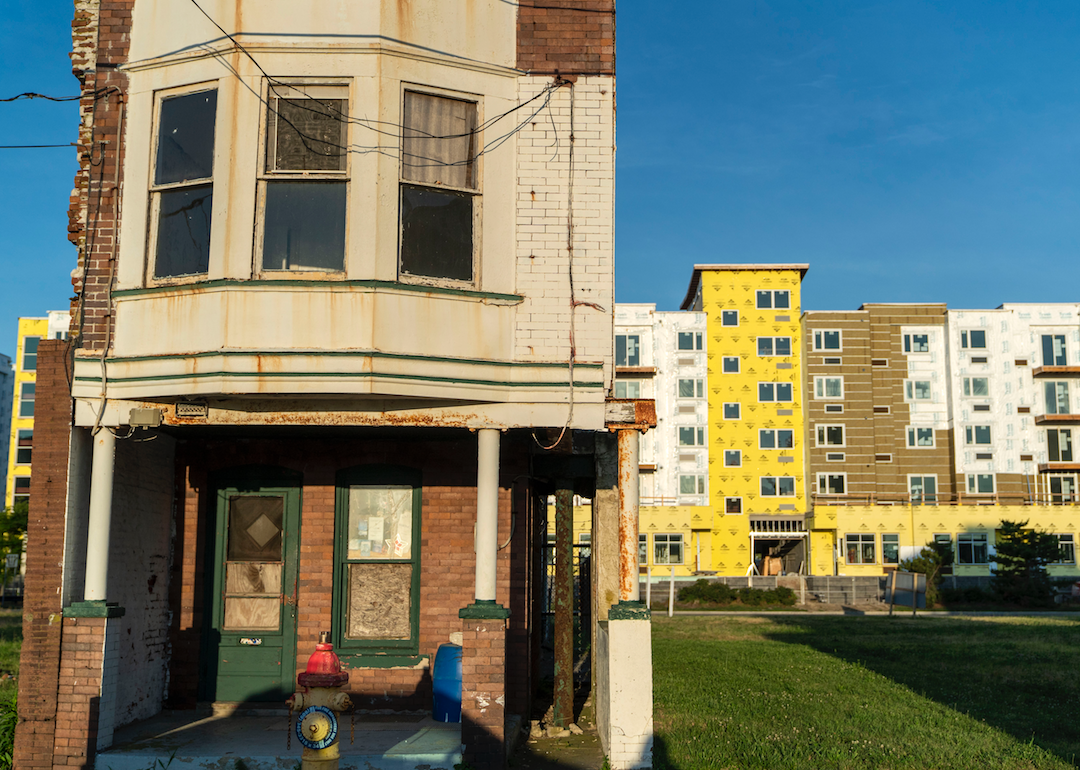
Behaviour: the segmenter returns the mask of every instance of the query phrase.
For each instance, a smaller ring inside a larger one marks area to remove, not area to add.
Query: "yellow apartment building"
[[[16,502],[29,499],[35,399],[37,350],[39,341],[48,336],[49,318],[20,318],[18,322],[18,332],[15,358],[13,362],[14,382],[12,401],[12,415],[4,503],[5,508],[13,506]]]

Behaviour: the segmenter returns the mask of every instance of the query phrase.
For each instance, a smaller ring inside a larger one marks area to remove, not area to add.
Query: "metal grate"
[[[177,418],[206,418],[208,413],[208,408],[206,403],[198,402],[180,402],[175,405],[175,413]]]

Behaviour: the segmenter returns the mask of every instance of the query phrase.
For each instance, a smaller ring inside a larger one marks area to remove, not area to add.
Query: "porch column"
[[[115,436],[108,428],[102,427],[93,438],[93,458],[92,463],[86,562],[86,574],[84,596],[86,601],[105,601],[107,588],[115,456]]]
[[[475,579],[474,602],[458,612],[462,622],[462,742],[465,761],[478,770],[501,770],[506,764],[505,713],[506,626],[509,611],[496,602],[498,542],[499,451],[500,435],[499,429],[480,429],[478,435],[477,507],[475,538]]]
[[[638,530],[639,488],[639,434],[637,430],[622,429],[617,431],[618,462],[619,544],[619,583],[621,600],[637,602],[640,596]]]

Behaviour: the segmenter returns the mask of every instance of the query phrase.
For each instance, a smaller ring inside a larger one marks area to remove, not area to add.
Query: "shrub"
[[[17,704],[17,690],[13,689],[10,693],[0,704],[0,770],[8,770],[12,767],[15,730],[18,719]]]
[[[996,564],[993,581],[993,589],[1004,601],[1017,603],[1023,606],[1050,606],[1053,602],[1053,584],[1047,572],[1047,565],[1055,561],[1059,554],[1058,539],[1052,534],[1027,528],[1027,521],[1019,522],[1003,520],[995,538],[997,553],[990,558]]]
[[[953,564],[953,556],[950,544],[930,542],[920,552],[915,558],[903,560],[899,565],[902,570],[926,575],[926,602],[928,607],[935,606],[941,597],[940,588],[943,573]]]
[[[791,606],[797,602],[797,594],[786,586],[767,590],[747,588],[733,589],[725,584],[701,579],[691,585],[680,589],[678,593],[678,601],[685,603],[698,603],[720,605],[726,605],[738,602],[743,605],[755,607],[771,605]]]

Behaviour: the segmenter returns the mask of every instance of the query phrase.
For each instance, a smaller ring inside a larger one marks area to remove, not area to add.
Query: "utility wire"
[[[66,144],[56,144],[34,145],[0,145],[0,149],[34,149],[57,148],[64,148],[77,147],[77,143],[70,143]]]

